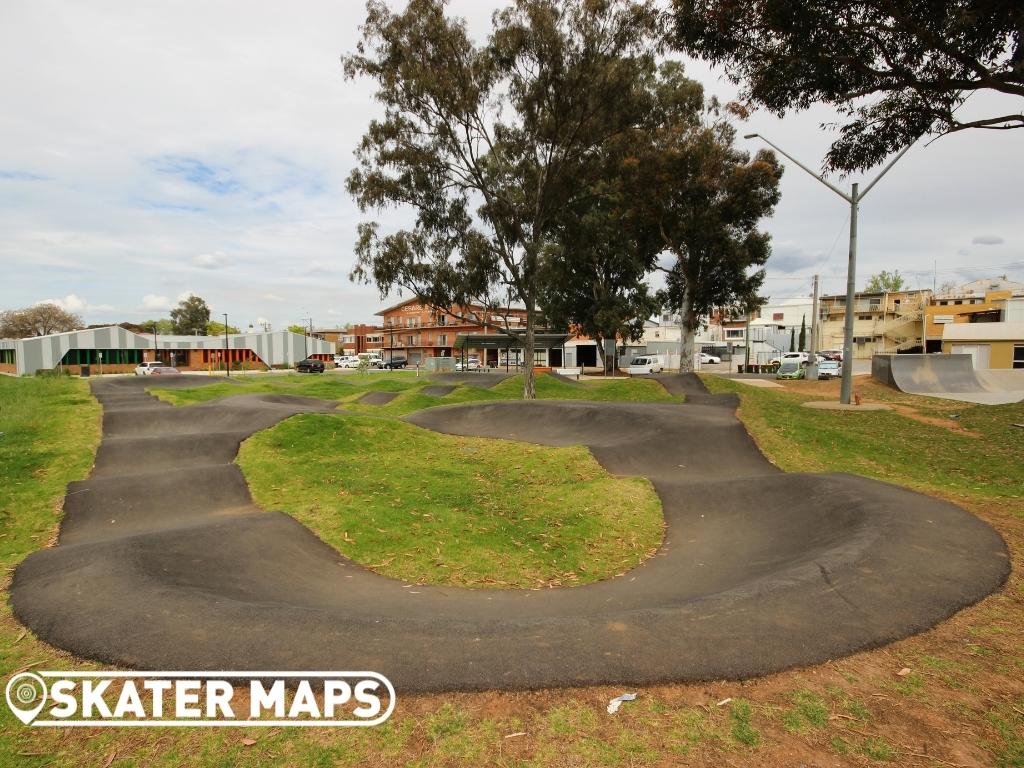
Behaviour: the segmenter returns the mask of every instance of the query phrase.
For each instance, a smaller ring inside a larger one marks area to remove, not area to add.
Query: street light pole
[[[754,133],[743,136],[747,139],[759,138],[849,203],[850,207],[850,227],[846,301],[844,321],[844,336],[840,403],[849,405],[852,394],[852,374],[854,304],[856,271],[857,239],[857,214],[859,203],[874,186],[913,145],[908,145],[895,156],[863,191],[859,192],[859,184],[853,182],[850,195],[845,193],[762,135]]]
[[[230,362],[228,359],[229,352],[228,343],[228,317],[227,313],[224,313],[224,353],[226,372],[227,377],[230,377]]]

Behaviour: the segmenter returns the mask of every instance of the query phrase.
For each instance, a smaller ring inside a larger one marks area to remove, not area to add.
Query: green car
[[[799,359],[784,359],[781,364],[776,374],[776,379],[805,379],[805,374],[804,367]]]

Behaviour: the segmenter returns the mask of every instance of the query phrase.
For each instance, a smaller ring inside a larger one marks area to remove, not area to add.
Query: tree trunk
[[[697,320],[688,289],[684,286],[682,301],[680,309],[680,328],[681,332],[680,347],[680,373],[686,373],[693,372],[694,349]]]
[[[533,297],[529,296],[526,300],[526,328],[524,336],[523,400],[536,400],[534,365],[535,349],[535,334],[536,312]]]

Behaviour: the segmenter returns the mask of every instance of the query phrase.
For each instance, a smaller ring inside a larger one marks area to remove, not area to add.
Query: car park
[[[805,378],[805,371],[803,362],[797,358],[783,359],[776,374],[776,379],[801,379]]]
[[[631,375],[646,375],[664,371],[664,364],[659,356],[640,356],[633,359],[627,368],[627,373]]]
[[[167,365],[162,361],[146,361],[140,363],[134,370],[135,375],[151,375],[155,368],[164,367]]]
[[[296,364],[296,371],[302,373],[302,372],[311,373],[323,373],[325,368],[324,361],[307,358]]]
[[[841,365],[837,361],[831,360],[825,360],[818,363],[817,367],[819,379],[826,379],[837,378],[841,376]]]
[[[717,364],[721,363],[721,358],[701,351],[700,356],[700,360],[701,364]]]

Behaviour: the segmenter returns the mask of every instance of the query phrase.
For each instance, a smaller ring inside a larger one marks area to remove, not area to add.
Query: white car
[[[627,372],[631,375],[645,375],[664,371],[664,366],[661,360],[658,356],[641,356],[633,359],[627,369]]]
[[[474,356],[470,356],[467,360],[465,366],[465,370],[478,370],[482,368],[478,357]],[[456,360],[456,371],[460,372],[464,370],[462,359]]]
[[[336,363],[339,368],[347,368],[351,369],[358,368],[360,361],[359,356],[344,356],[340,358],[340,362],[337,362],[339,358],[336,358]]]
[[[789,352],[784,354],[780,357],[776,356],[770,362],[773,364],[780,364],[787,360],[797,360],[804,365],[808,364],[811,355],[807,352]],[[823,361],[827,359],[823,355],[817,354],[815,357],[817,362]]]
[[[154,368],[166,367],[165,363],[161,361],[146,361],[140,363],[134,370],[135,375],[151,375]]]
[[[701,364],[718,364],[722,362],[720,357],[701,352],[700,355],[700,360]]]

